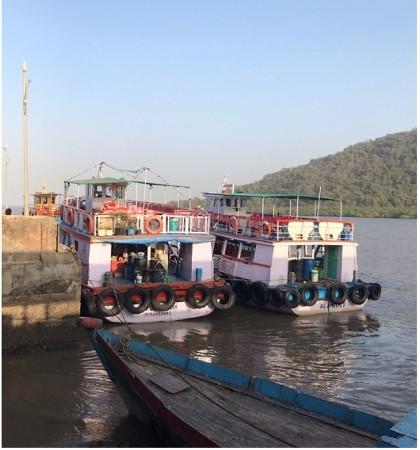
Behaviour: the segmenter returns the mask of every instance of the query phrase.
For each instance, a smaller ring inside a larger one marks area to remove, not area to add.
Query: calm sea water
[[[398,419],[416,406],[416,221],[392,219],[357,219],[356,237],[359,242],[359,278],[382,283],[382,298],[377,302],[369,302],[363,312],[343,313],[303,318],[273,314],[240,305],[227,313],[219,312],[198,320],[135,327],[136,333],[147,338],[153,343],[212,362],[260,376],[394,420]],[[153,430],[146,428],[130,417],[85,336],[81,335],[81,349],[36,353],[3,357],[3,446],[42,446],[46,447],[97,446],[138,446],[147,447],[163,445]]]

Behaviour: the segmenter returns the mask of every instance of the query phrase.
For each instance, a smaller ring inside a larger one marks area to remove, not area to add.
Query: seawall
[[[81,265],[78,256],[67,248],[58,244],[58,227],[54,218],[34,216],[29,217],[19,216],[3,216],[2,221],[2,333],[2,350],[8,352],[15,350],[25,350],[39,347],[50,348],[57,348],[69,346],[78,342],[81,332],[76,325],[76,319],[79,315],[80,307],[80,285]]]

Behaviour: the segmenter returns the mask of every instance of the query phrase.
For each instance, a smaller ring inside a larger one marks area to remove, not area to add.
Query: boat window
[[[224,206],[224,199],[220,198],[220,206]]]
[[[216,208],[217,204],[217,200],[215,197],[214,202],[213,206],[214,205]]]
[[[254,257],[256,246],[255,244],[249,243],[242,243],[242,247],[241,251],[240,258],[241,259],[249,261],[252,261]]]
[[[106,186],[105,196],[108,198],[112,197],[112,187],[110,186]]]
[[[233,240],[228,240],[227,243],[225,251],[225,255],[228,256],[230,256],[236,258],[239,256],[239,245],[240,245],[239,241]]]
[[[231,199],[226,199],[226,206],[230,207],[231,205]]]
[[[94,189],[94,197],[97,198],[101,198],[102,196],[102,186],[100,185],[96,185]]]
[[[244,199],[242,199],[240,203],[241,207],[244,207],[245,205],[246,200]]]
[[[214,249],[213,253],[219,255],[223,254],[222,253],[224,241],[222,238],[218,237],[217,237],[215,241],[214,248]]]

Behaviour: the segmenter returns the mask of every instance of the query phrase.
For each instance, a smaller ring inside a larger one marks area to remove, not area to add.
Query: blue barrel
[[[312,259],[305,259],[304,261],[303,274],[303,279],[309,281],[311,278],[311,272],[314,266],[314,260]]]
[[[201,281],[202,277],[202,268],[196,268],[196,281]]]

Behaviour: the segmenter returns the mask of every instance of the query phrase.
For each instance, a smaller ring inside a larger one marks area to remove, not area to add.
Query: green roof
[[[104,178],[94,178],[78,180],[68,180],[65,182],[78,185],[94,185],[117,184],[123,184],[127,185],[131,183],[145,184],[149,186],[163,186],[181,188],[190,188],[190,186],[178,185],[164,183],[160,183],[138,180],[129,180],[122,178],[102,177]]]
[[[249,199],[253,198],[262,199],[297,199],[297,198],[305,200],[317,200],[319,199],[325,201],[341,201],[341,199],[339,198],[327,196],[321,196],[309,194],[299,193],[260,193],[242,192],[226,193],[222,193],[202,192],[205,196],[207,195],[223,197],[238,198],[245,198]]]

